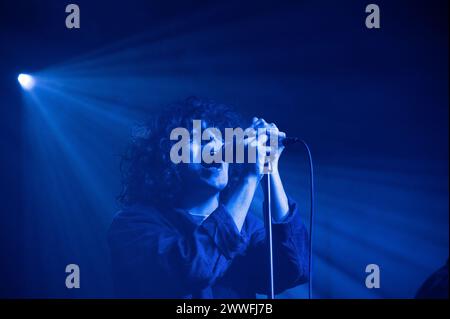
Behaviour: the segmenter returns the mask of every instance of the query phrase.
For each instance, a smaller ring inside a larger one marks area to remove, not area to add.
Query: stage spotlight
[[[30,90],[34,87],[35,83],[35,79],[30,75],[26,74],[20,74],[18,77],[18,81],[22,87],[22,88],[26,90]]]

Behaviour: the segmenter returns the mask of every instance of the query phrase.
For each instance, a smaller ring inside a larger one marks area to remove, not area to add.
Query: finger
[[[261,127],[261,119],[256,119],[258,120],[254,121],[252,126],[255,128],[259,127],[260,125]]]
[[[260,147],[262,148],[258,148],[257,157],[258,161],[261,162],[265,162],[267,157],[268,157],[270,149],[268,149],[265,147]]]
[[[268,134],[272,137],[277,136],[282,139],[285,138],[286,138],[286,133],[279,130],[276,126],[276,125],[272,127],[267,129],[268,130]],[[272,122],[271,124],[273,124]]]
[[[253,125],[256,129],[257,128],[265,127],[267,126],[267,122],[263,119],[262,118],[258,119],[255,123],[254,121]]]
[[[273,149],[271,147],[267,146],[262,146],[262,145],[258,147],[258,151],[260,155],[261,156],[265,156],[271,152],[273,152]]]
[[[248,144],[249,147],[255,148],[259,145],[258,144],[256,140],[253,141]]]
[[[268,140],[268,135],[266,134],[262,135],[259,135],[258,138],[258,144],[260,145],[264,145]]]
[[[245,139],[244,139],[243,143],[244,145],[248,145],[253,142],[257,140],[257,137],[256,136],[252,136],[250,137],[249,137]]]
[[[252,140],[248,142],[248,145],[252,147],[259,147],[265,145],[268,139],[268,136],[264,134],[265,135],[259,135],[258,138],[252,138]]]
[[[278,127],[273,123],[269,123],[271,124],[268,124],[267,130],[269,134],[271,134],[278,135],[279,131]]]

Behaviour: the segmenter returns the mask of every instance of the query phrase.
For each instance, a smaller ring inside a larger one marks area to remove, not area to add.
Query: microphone
[[[300,138],[296,137],[279,137],[278,142],[278,143],[283,145],[284,147],[288,147],[294,144],[301,143],[302,141]],[[233,143],[224,143],[221,148],[223,151],[226,147],[226,146],[231,144]]]
[[[283,138],[279,138],[279,144],[280,142],[286,147],[301,142],[301,139],[297,137],[287,137]]]

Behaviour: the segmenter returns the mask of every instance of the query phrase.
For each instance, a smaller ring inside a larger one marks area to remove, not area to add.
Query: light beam
[[[18,82],[19,82],[23,89],[27,90],[31,90],[33,88],[35,84],[35,80],[31,75],[25,74],[21,73],[23,74],[19,74],[18,78]]]

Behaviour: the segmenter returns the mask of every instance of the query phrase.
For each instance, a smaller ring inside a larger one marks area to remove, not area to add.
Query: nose
[[[213,144],[213,149],[212,147],[211,152],[217,153],[223,148],[224,144],[224,143],[221,138],[217,137],[216,135],[212,135],[211,138],[212,138],[211,142],[215,144]]]

